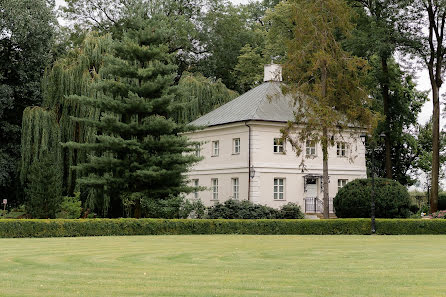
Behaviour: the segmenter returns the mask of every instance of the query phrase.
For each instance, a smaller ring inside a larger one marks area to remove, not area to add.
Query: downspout
[[[248,122],[245,122],[245,126],[249,127],[248,128],[248,201],[250,201],[250,194],[251,178],[250,174],[251,162],[251,126],[246,123]]]

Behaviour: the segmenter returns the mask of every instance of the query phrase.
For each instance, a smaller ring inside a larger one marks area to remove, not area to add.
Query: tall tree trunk
[[[439,89],[438,85],[432,82],[433,102],[433,118],[432,153],[432,177],[431,181],[432,183],[431,187],[430,208],[431,213],[438,211],[438,201],[439,179],[439,162],[440,164],[439,155],[439,146],[440,116]]]
[[[323,212],[324,218],[327,219],[329,218],[329,188],[328,161],[328,135],[327,128],[324,127],[323,130],[322,141],[323,163],[323,203],[324,207]]]
[[[329,191],[328,184],[329,180],[328,171],[328,131],[327,127],[323,127],[322,132],[322,139],[323,165],[323,201],[324,209],[323,214],[325,219],[329,219]],[[321,78],[322,88],[321,92],[322,98],[326,98],[327,88],[327,66],[325,60],[322,65]]]
[[[388,66],[387,62],[388,58],[387,56],[382,56],[381,61],[383,74],[382,89],[383,101],[384,115],[386,116],[385,123],[385,166],[386,178],[393,179],[392,169],[391,148],[390,123],[391,119],[389,109],[390,104],[389,87],[389,73]]]
[[[443,59],[445,55],[443,45],[443,41],[446,16],[446,11],[441,9],[441,4],[436,1],[430,0],[424,3],[429,19],[429,35],[428,39],[430,51],[427,63],[430,80],[432,88],[433,100],[433,116],[432,163],[432,170],[430,206],[430,212],[435,212],[438,208],[439,171],[440,163],[439,153],[440,116],[440,108],[439,95],[442,84]]]

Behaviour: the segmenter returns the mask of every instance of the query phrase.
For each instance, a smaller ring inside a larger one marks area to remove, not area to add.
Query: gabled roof
[[[294,100],[290,95],[283,95],[281,89],[282,83],[275,81],[269,81],[258,86],[218,108],[192,122],[191,125],[200,126],[212,126],[230,123],[252,120],[283,122],[294,121],[294,116],[293,112]]]

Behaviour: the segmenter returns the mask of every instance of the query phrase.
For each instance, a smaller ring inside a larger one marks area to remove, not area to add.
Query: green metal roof
[[[258,86],[229,102],[192,122],[191,125],[200,126],[212,126],[230,123],[252,120],[268,121],[281,122],[285,122],[294,120],[294,116],[293,111],[294,101],[290,95],[283,95],[281,88],[282,83],[274,81],[269,81]]]

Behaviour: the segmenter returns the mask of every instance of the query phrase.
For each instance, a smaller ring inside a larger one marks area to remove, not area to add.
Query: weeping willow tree
[[[49,155],[59,163],[61,162],[60,145],[60,128],[57,120],[57,116],[55,112],[41,107],[27,107],[23,112],[21,144],[22,148],[20,179],[22,184],[25,184],[31,165],[35,162]]]
[[[85,152],[72,148],[61,148],[60,142],[75,141],[81,143],[94,141],[95,131],[81,123],[73,121],[71,117],[80,117],[94,119],[99,118],[99,111],[89,106],[82,105],[70,99],[68,95],[77,95],[96,96],[95,91],[91,88],[91,84],[99,79],[99,71],[102,66],[104,54],[109,50],[112,38],[108,35],[102,36],[92,33],[86,37],[81,47],[73,50],[64,57],[59,59],[45,73],[42,84],[43,92],[43,102],[41,107],[27,108],[24,113],[22,143],[22,159],[21,182],[25,182],[29,166],[40,158],[45,150],[57,153],[62,166],[61,173],[63,180],[63,193],[71,194],[74,190],[77,173],[70,167],[85,161],[87,157]],[[49,121],[45,118],[50,118],[55,124],[49,129]],[[37,133],[45,129],[46,133]],[[47,135],[51,133],[55,135],[51,137]],[[52,141],[57,137],[58,141]]]
[[[178,123],[188,123],[226,103],[238,96],[238,93],[227,88],[220,80],[214,81],[205,77],[199,73],[195,73],[184,72],[178,84],[178,94],[173,103],[172,112],[172,116]]]

